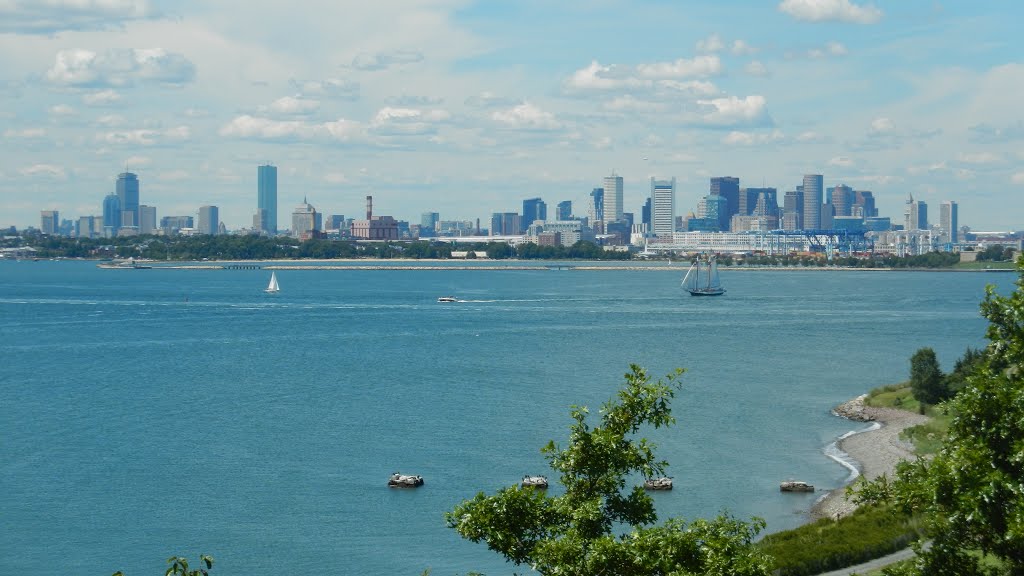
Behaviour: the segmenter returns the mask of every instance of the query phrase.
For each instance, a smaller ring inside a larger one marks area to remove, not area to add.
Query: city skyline
[[[518,209],[525,197],[572,202],[578,216],[609,173],[623,177],[622,211],[639,214],[652,179],[677,178],[676,214],[694,211],[712,176],[735,175],[743,187],[775,187],[781,197],[801,183],[804,174],[824,174],[823,189],[842,184],[874,192],[879,212],[898,219],[908,193],[932,207],[934,216],[945,200],[960,203],[959,223],[978,229],[1018,229],[1024,226],[1024,121],[1015,101],[1024,81],[1014,27],[1023,9],[1013,4],[959,5],[840,1],[665,5],[658,2],[567,3],[563,5],[440,2],[428,6],[396,0],[356,9],[311,1],[305,9],[255,5],[241,12],[203,3],[130,0],[113,4],[55,1],[42,7],[18,0],[0,8],[0,97],[4,101],[3,165],[0,169],[0,225],[38,226],[41,210],[56,210],[66,218],[99,215],[120,171],[136,173],[143,182],[140,202],[166,215],[195,214],[199,206],[217,206],[229,230],[252,226],[258,165],[277,165],[277,205],[287,210],[306,197],[326,213],[360,214],[364,196],[374,195],[379,213],[414,220],[423,212],[439,212],[444,219],[477,219]],[[672,34],[652,34],[652,23],[673,30]],[[302,46],[274,40],[302,36]],[[517,33],[529,21],[531,38]]]

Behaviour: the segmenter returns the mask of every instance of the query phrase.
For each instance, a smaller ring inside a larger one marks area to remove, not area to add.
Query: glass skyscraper
[[[275,235],[278,229],[277,204],[277,166],[269,165],[260,165],[258,168],[258,210],[263,212],[257,212],[258,214],[266,216],[266,221],[261,223],[262,230],[268,234]]]
[[[824,198],[823,175],[817,174],[804,175],[803,182],[803,229],[808,230],[819,229],[821,226],[821,211]]]
[[[123,216],[117,220],[119,225],[138,226],[140,221],[139,214],[139,181],[137,175],[129,172],[125,172],[118,175],[116,186],[116,193],[120,202],[120,208]]]

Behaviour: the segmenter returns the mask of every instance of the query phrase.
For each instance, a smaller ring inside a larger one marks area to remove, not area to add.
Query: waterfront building
[[[294,237],[304,240],[313,238],[320,229],[321,219],[322,217],[304,197],[304,201],[293,210],[291,232]]]
[[[156,230],[156,206],[140,205],[139,210],[140,217],[139,224],[139,230],[140,234],[153,234]]]
[[[859,215],[865,218],[877,217],[878,213],[875,204],[875,200],[871,191],[864,191],[858,190],[854,192],[855,197],[853,209],[851,215]]]
[[[139,226],[139,206],[140,184],[139,179],[135,173],[125,172],[118,175],[116,186],[116,193],[120,202],[121,216],[118,220],[122,226]]]
[[[843,230],[851,232],[862,233],[866,231],[865,220],[858,216],[833,216],[831,230]]]
[[[791,231],[803,229],[803,206],[804,202],[803,191],[800,189],[791,191],[787,191],[784,197],[783,218],[782,229]]]
[[[546,204],[540,197],[523,200],[523,210],[520,222],[523,231],[537,220],[543,222],[547,220],[546,208]]]
[[[373,211],[372,196],[366,196],[366,220],[353,220],[351,227],[351,235],[355,238],[370,240],[397,240],[401,235],[399,222],[391,216],[374,216]],[[407,230],[409,223],[405,223]]]
[[[555,220],[562,221],[572,220],[572,202],[568,200],[557,203]]]
[[[218,231],[219,219],[219,210],[217,206],[207,205],[200,207],[199,211],[198,228],[198,233],[208,235],[216,235]]]
[[[802,188],[803,194],[803,214],[802,229],[807,230],[821,229],[821,212],[824,191],[823,184],[823,175],[817,174],[809,174],[804,176]]]
[[[650,181],[651,188],[649,199],[651,212],[650,217],[651,231],[655,237],[670,236],[675,232],[675,203],[676,181],[675,176],[670,180],[656,180],[652,177]]]
[[[736,214],[731,219],[730,226],[730,230],[734,232],[761,231],[766,231],[778,229],[778,219],[776,216],[760,215],[746,215]]]
[[[714,177],[710,179],[710,195],[722,197],[726,199],[726,204],[722,218],[723,225],[728,228],[731,217],[739,212],[739,179],[734,177]]]
[[[855,194],[853,189],[845,185],[841,184],[828,189],[829,193],[826,201],[832,205],[834,216],[844,217],[852,215],[852,209],[855,203]]]
[[[160,228],[164,235],[173,236],[184,230],[192,229],[194,224],[194,220],[192,216],[165,216],[160,219]]]
[[[108,237],[116,235],[116,231],[120,227],[121,217],[121,207],[120,200],[116,193],[112,193],[105,197],[103,203],[103,226]]]
[[[944,243],[957,244],[959,241],[958,228],[958,204],[954,201],[945,201],[940,204],[940,218],[939,225],[942,232]]]
[[[439,212],[425,212],[421,214],[421,220],[419,228],[419,236],[424,237],[434,236],[439,231],[437,225],[439,221]]]
[[[257,214],[260,218],[260,226],[259,231],[270,235],[276,235],[278,231],[277,167],[269,164],[258,166],[258,210]]]
[[[49,235],[55,235],[58,233],[59,223],[59,211],[55,210],[43,210],[41,213],[41,224],[40,229],[41,233]]]
[[[621,220],[623,215],[623,177],[613,174],[604,178],[603,187],[603,216],[602,220],[606,228],[609,223]]]
[[[891,230],[892,226],[890,217],[879,217],[865,217],[864,222],[865,226],[868,231],[882,232]]]

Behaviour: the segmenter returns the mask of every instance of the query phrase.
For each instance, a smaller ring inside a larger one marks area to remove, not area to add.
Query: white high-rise
[[[803,229],[808,230],[817,229],[821,228],[821,210],[823,202],[824,189],[823,186],[823,175],[817,174],[809,174],[804,176],[802,189],[803,191]]]
[[[604,223],[619,221],[623,218],[623,177],[613,174],[604,178],[604,183],[603,187],[604,193],[603,199],[604,213]]]
[[[650,197],[651,201],[651,231],[656,236],[671,238],[675,230],[675,197],[676,181],[674,177],[670,180],[655,180],[652,176]]]
[[[958,204],[954,201],[945,201],[940,204],[940,226],[945,241],[954,244],[958,243]]]

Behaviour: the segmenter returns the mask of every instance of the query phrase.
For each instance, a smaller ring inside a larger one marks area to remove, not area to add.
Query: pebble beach
[[[834,411],[837,415],[856,421],[880,423],[879,428],[851,435],[839,441],[838,447],[857,463],[860,476],[871,480],[883,475],[892,476],[898,463],[915,458],[913,446],[899,437],[904,429],[926,422],[928,417],[899,409],[870,407],[863,402],[868,395],[862,395],[837,407]],[[856,504],[846,499],[846,485],[832,491],[813,505],[810,515],[812,521],[827,517],[838,519],[855,511]]]

